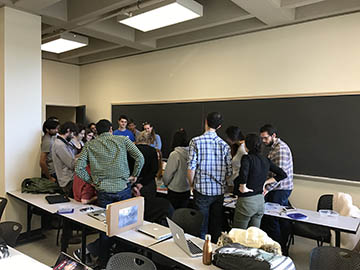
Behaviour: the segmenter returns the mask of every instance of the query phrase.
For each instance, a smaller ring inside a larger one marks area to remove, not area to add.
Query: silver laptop
[[[166,239],[171,237],[171,233],[169,228],[163,226],[155,223],[148,223],[150,224],[146,224],[139,227],[138,230],[139,231],[154,238],[158,240],[161,240]]]
[[[93,211],[86,214],[89,215],[91,217],[92,217],[104,223],[106,223],[106,211],[105,209],[101,209],[99,210]]]
[[[186,239],[183,229],[180,227],[178,225],[168,218],[167,217],[167,221],[172,235],[175,243],[190,256],[193,257],[197,257],[202,256],[202,248],[201,248],[189,239]]]

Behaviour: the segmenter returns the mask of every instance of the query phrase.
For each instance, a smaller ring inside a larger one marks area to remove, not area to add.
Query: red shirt
[[[74,173],[73,190],[74,200],[81,202],[81,199],[89,200],[95,196],[96,196],[96,192],[94,187],[88,183],[84,181],[75,174]],[[86,169],[90,176],[91,174],[89,164],[86,168]]]

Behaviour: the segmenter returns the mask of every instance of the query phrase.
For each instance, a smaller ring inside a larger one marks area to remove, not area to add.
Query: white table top
[[[302,209],[297,209],[289,211],[286,213],[281,212],[282,208],[281,205],[278,209],[270,210],[265,210],[265,215],[277,217],[285,219],[293,220],[285,214],[290,213],[301,213],[309,217],[305,220],[295,220],[301,222],[323,226],[326,226],[333,229],[338,230],[345,232],[352,233],[356,233],[360,225],[360,219],[351,217],[343,216],[332,217],[330,216],[321,216],[319,212],[310,210]],[[224,206],[231,208],[235,208],[236,200],[231,201],[229,198],[228,202],[224,202]]]
[[[267,215],[291,220],[293,220],[286,215],[288,213],[302,213],[308,217],[306,220],[298,220],[301,222],[313,224],[317,225],[326,226],[333,229],[355,234],[359,227],[360,223],[360,219],[351,217],[343,216],[332,217],[330,216],[321,216],[319,212],[310,210],[300,209],[290,210],[286,213],[281,213],[281,210],[266,210],[265,213]]]
[[[106,231],[106,224],[94,218],[89,216],[84,212],[80,212],[80,209],[91,206],[96,210],[101,208],[97,206],[93,205],[85,205],[70,198],[70,202],[55,204],[49,204],[44,197],[50,194],[41,194],[21,193],[21,191],[12,191],[8,193],[23,201],[41,208],[51,213],[55,213],[61,208],[74,208],[74,212],[69,214],[60,214],[67,218],[80,223],[96,229],[100,231]],[[118,237],[141,246],[147,247],[156,243],[160,241],[140,232],[135,229],[129,231],[118,234],[116,237]],[[144,221],[144,225],[148,222]]]
[[[202,256],[194,258],[189,256],[174,242],[173,238],[172,238],[165,241],[150,247],[150,249],[158,253],[170,258],[175,261],[192,269],[221,269],[213,265],[206,266],[202,262]],[[187,234],[185,234],[187,239],[191,239],[194,243],[201,247],[203,246],[204,240]],[[213,251],[218,247],[213,244]]]
[[[0,259],[0,269],[25,270],[23,269],[30,270],[47,270],[52,269],[52,268],[44,264],[39,262],[32,258],[14,249],[15,248],[8,247],[9,249],[10,256],[6,258],[2,259]]]

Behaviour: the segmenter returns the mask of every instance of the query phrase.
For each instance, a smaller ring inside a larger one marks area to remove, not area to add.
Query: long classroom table
[[[319,212],[310,210],[302,209],[296,209],[288,211],[284,211],[282,205],[277,207],[273,207],[273,209],[266,209],[264,214],[270,216],[287,220],[294,222],[316,225],[318,226],[327,228],[335,231],[335,243],[336,247],[340,247],[340,242],[341,232],[346,233],[356,234],[359,229],[360,225],[360,219],[352,217],[339,215],[335,217],[331,216],[322,216]],[[291,218],[286,215],[289,213],[301,213],[307,216],[307,219],[300,220]],[[231,202],[224,203],[224,206],[230,208],[235,208],[236,200],[232,200]]]
[[[37,194],[21,193],[21,191],[9,191],[9,195],[26,203],[28,207],[37,207],[56,215],[58,208],[74,208],[74,213],[70,214],[61,214],[62,217],[84,225],[82,236],[82,259],[85,260],[86,240],[86,235],[85,231],[86,227],[94,228],[99,231],[106,231],[106,225],[100,221],[87,215],[86,213],[80,212],[80,209],[90,205],[84,205],[72,199],[70,202],[55,204],[51,205],[45,200],[45,196],[50,194]],[[151,252],[155,252],[171,259],[178,264],[184,267],[192,269],[220,269],[215,266],[206,266],[202,264],[202,257],[192,258],[187,255],[177,246],[175,244],[171,238],[164,241],[157,240],[136,230],[130,230],[119,234],[115,236],[138,246],[142,247]],[[202,246],[203,240],[195,237],[193,237],[194,241]],[[100,207],[91,205],[95,209],[100,209]],[[27,233],[31,232],[31,224],[27,229],[30,229]],[[160,244],[159,248],[156,247]]]

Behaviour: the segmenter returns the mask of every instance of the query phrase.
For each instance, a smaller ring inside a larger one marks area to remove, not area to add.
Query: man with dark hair
[[[136,125],[134,120],[133,119],[129,119],[128,122],[127,127],[133,134],[135,138],[135,141],[137,137],[140,133],[140,132],[137,128],[136,130]]]
[[[126,115],[120,115],[119,119],[118,120],[118,125],[119,125],[118,129],[113,132],[113,135],[117,135],[124,136],[128,137],[132,142],[135,142],[135,137],[133,133],[129,130],[125,127],[127,127],[128,119]]]
[[[78,132],[78,129],[75,123],[71,122],[66,122],[60,126],[59,130],[59,134],[55,140],[52,149],[52,157],[59,186],[63,189],[64,193],[68,196],[73,197],[72,190],[74,172],[75,164],[75,157],[73,152],[72,147],[69,143],[74,136],[74,133]]]
[[[57,121],[51,120],[46,120],[43,125],[43,129],[44,135],[42,138],[41,146],[40,165],[41,169],[42,177],[46,178],[53,182],[56,182],[56,175],[54,166],[52,158],[52,146],[54,142],[55,136],[57,134],[58,130],[59,123]]]
[[[85,181],[93,185],[97,191],[99,206],[105,208],[107,204],[131,198],[131,183],[135,182],[140,173],[144,163],[144,157],[132,141],[124,136],[116,136],[112,135],[112,126],[109,120],[104,119],[95,124],[98,134],[97,138],[86,143],[77,162],[75,171],[78,176]],[[109,256],[109,242],[104,233],[101,234],[100,249],[101,253],[99,257],[101,266],[105,266]],[[130,174],[127,156],[129,154],[135,161],[134,168],[131,177]],[[91,170],[91,178],[86,169],[89,163]]]
[[[293,163],[291,150],[287,144],[279,138],[277,136],[277,131],[275,127],[269,124],[267,124],[260,128],[260,136],[264,144],[271,148],[268,154],[268,158],[276,165],[285,171],[288,177],[279,182],[266,186],[266,192],[265,201],[270,202],[277,203],[284,206],[289,206],[288,200],[293,188]],[[272,239],[280,243],[284,254],[287,255],[286,243],[288,236],[288,223],[275,218],[264,216],[262,223],[262,229],[267,232]]]
[[[95,138],[97,135],[97,133],[96,124],[92,122],[92,123],[89,124],[88,127],[91,131],[92,132],[93,132]]]
[[[226,181],[226,177],[230,176],[232,171],[231,164],[230,146],[216,134],[216,130],[220,128],[223,121],[221,114],[217,112],[213,112],[208,115],[205,121],[205,134],[194,138],[190,141],[189,148],[188,175],[189,186],[194,188],[194,199],[195,205],[200,211],[204,215],[204,219],[201,230],[201,236],[204,240],[205,235],[208,231],[212,236],[212,241],[216,242],[221,233],[221,223],[222,217],[224,196]]]

